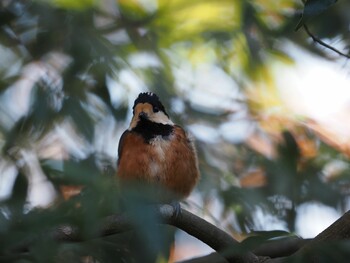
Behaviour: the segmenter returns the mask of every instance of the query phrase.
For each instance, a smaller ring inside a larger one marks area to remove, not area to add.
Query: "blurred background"
[[[98,218],[118,211],[122,205],[112,187],[116,166],[118,142],[121,134],[129,125],[134,100],[140,92],[151,91],[157,93],[174,122],[181,125],[195,137],[202,180],[185,204],[186,208],[242,240],[253,231],[282,230],[305,238],[314,237],[349,209],[350,156],[350,72],[347,58],[315,43],[303,27],[295,30],[304,11],[303,19],[311,33],[345,54],[349,49],[350,1],[309,1],[309,6],[298,0],[192,0],[74,0],[3,0],[0,4],[0,235],[8,242],[0,241],[0,251],[4,251],[26,236],[34,235],[59,223],[73,223],[83,228],[87,237]],[[211,249],[180,231],[176,235],[175,261],[209,253]],[[31,259],[48,258],[58,250],[94,253],[90,245],[81,245],[80,249],[55,244],[45,239],[32,245]],[[93,189],[80,199],[78,209],[75,201],[60,202],[68,192],[78,192],[83,184]],[[102,255],[95,253],[101,263],[116,251]]]

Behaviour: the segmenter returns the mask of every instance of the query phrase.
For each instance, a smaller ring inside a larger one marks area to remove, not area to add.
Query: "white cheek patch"
[[[174,124],[169,118],[168,116],[163,113],[163,112],[160,111],[155,113],[150,117],[151,122],[152,121],[158,123],[172,125]]]

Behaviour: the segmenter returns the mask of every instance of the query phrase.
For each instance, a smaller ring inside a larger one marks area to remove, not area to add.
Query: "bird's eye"
[[[154,113],[159,112],[159,108],[157,107],[153,107],[153,112],[156,112]]]

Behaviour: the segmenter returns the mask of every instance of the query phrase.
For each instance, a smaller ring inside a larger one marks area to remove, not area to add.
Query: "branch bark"
[[[218,253],[217,252],[213,252],[213,253],[203,256],[190,259],[179,262],[176,263],[227,263],[229,262]]]
[[[253,253],[261,258],[262,257],[277,258],[275,259],[271,259],[274,263],[278,261],[282,258],[288,257],[297,251],[302,247],[311,241],[311,239],[304,239],[297,237],[290,237],[266,242],[252,251]],[[228,261],[224,258],[217,252],[214,252],[205,256],[194,258],[179,262],[177,263],[228,263]]]
[[[291,255],[297,251],[302,247],[308,243],[309,243],[311,239],[305,239],[298,237],[289,237],[287,238],[279,239],[266,242],[252,251],[255,255],[260,256],[267,256],[271,258],[285,257]]]
[[[218,252],[201,258],[190,260],[187,262],[242,262],[246,263],[257,262],[266,262],[271,263],[282,262],[290,256],[298,256],[308,252],[316,246],[331,241],[350,239],[350,211],[346,213],[329,227],[311,240],[305,240],[297,238],[290,238],[283,241],[274,241],[264,244],[252,252],[248,252],[243,249],[239,242],[227,233],[199,217],[183,209],[182,208],[180,216],[175,216],[175,211],[173,207],[169,205],[155,206],[154,211],[159,217],[162,223],[172,225],[180,229],[197,238],[211,247]],[[113,215],[102,220],[98,230],[94,237],[103,237],[128,231],[134,229],[134,225],[130,222],[130,218],[125,214]],[[52,238],[57,241],[66,242],[80,242],[85,241],[78,228],[74,228],[68,225],[64,225],[56,228],[51,234]],[[27,240],[12,250],[12,255],[21,254],[26,253],[26,249],[33,240]],[[315,252],[311,259],[311,262],[320,262]],[[277,258],[267,258],[264,256],[275,257]],[[296,253],[292,254],[295,250]]]
[[[193,214],[186,210],[182,209],[179,216],[174,216],[174,208],[170,205],[161,205],[156,208],[155,212],[161,219],[163,223],[175,226],[180,229],[197,238],[218,252],[229,262],[246,263],[254,263],[263,260],[250,252],[244,252],[240,251],[240,243],[227,233],[201,218]],[[127,231],[134,227],[126,215],[113,215],[104,219],[101,223],[100,228],[96,236],[97,237],[107,236]],[[61,226],[54,230],[53,234],[53,238],[58,241],[63,241],[78,242],[83,240],[78,230],[68,226]]]
[[[208,245],[212,248],[219,253],[230,262],[259,262],[259,258],[251,252],[237,253],[237,249],[239,249],[240,243],[237,241],[230,235],[210,223],[195,215],[187,211],[182,209],[180,216],[176,217],[173,216],[174,210],[172,206],[167,205],[163,205],[160,210],[163,218],[165,222],[178,228],[197,238]]]
[[[326,242],[334,241],[338,241],[350,239],[350,210],[341,217],[331,225],[304,246],[293,255],[298,256],[308,252],[317,246],[324,244]],[[311,257],[309,262],[321,262],[321,257],[314,252]]]

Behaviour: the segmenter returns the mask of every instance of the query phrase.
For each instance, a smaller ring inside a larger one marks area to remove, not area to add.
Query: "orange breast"
[[[175,125],[174,132],[168,140],[157,138],[153,140],[148,145],[140,135],[130,132],[123,139],[123,145],[118,167],[118,176],[123,179],[142,180],[153,183],[159,183],[180,197],[183,198],[189,195],[196,183],[199,177],[198,164],[195,150],[193,144],[187,137],[183,129]]]

